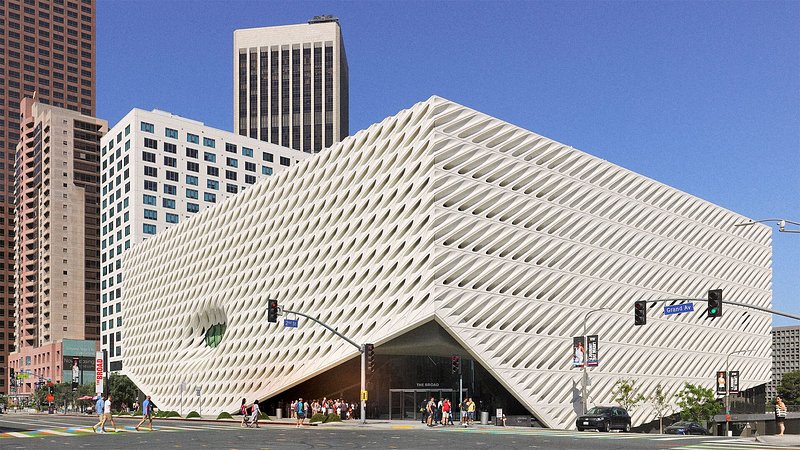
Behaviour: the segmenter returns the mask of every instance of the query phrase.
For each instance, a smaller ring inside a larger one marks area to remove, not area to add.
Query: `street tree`
[[[783,374],[782,379],[777,388],[777,393],[783,399],[786,404],[797,404],[800,399],[800,371],[793,371]]]
[[[707,421],[720,411],[721,407],[720,403],[716,399],[713,389],[692,384],[687,382],[684,387],[677,395],[677,406],[681,409],[680,414],[681,419],[698,422]]]
[[[615,383],[613,390],[613,400],[630,413],[642,402],[645,400],[645,396],[640,393],[635,393],[635,386],[633,380],[621,379]]]
[[[138,390],[135,384],[125,375],[111,374],[109,378],[109,388],[113,404],[118,408],[123,402],[130,407],[136,399],[138,394]]]
[[[672,409],[670,395],[664,391],[663,386],[659,383],[656,387],[655,391],[648,398],[648,402],[652,405],[657,417],[659,421],[659,433],[663,433],[663,419]]]

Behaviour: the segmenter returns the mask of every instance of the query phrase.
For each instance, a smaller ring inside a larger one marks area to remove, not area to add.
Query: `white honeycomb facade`
[[[612,404],[612,385],[620,378],[633,379],[639,392],[650,394],[659,383],[674,393],[687,381],[712,388],[715,370],[723,370],[725,356],[719,349],[756,349],[746,357],[732,356],[744,389],[769,381],[771,362],[771,315],[726,305],[723,318],[708,321],[699,302],[695,313],[667,317],[651,304],[647,326],[634,327],[632,315],[634,300],[683,297],[702,298],[708,289],[723,288],[725,298],[763,307],[771,305],[771,232],[767,226],[733,227],[747,218],[572,148],[443,99],[434,97],[348,138],[333,147],[130,250],[125,263],[128,292],[125,301],[128,375],[164,409],[178,409],[181,384],[203,387],[203,412],[235,411],[241,398],[268,398],[357,356],[355,348],[331,338],[326,330],[309,324],[291,332],[266,321],[266,297],[277,298],[285,308],[312,313],[358,342],[385,343],[433,318],[547,427],[574,428],[582,372],[571,367],[571,337],[582,335],[584,314],[595,308],[606,308],[589,316],[588,334],[600,334],[600,367],[591,368],[590,404]],[[218,348],[206,347],[202,330],[221,322],[228,328]],[[654,419],[647,404],[634,411],[634,425]]]

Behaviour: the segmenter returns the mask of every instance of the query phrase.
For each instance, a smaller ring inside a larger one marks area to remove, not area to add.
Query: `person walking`
[[[259,403],[258,399],[255,399],[253,404],[252,406],[252,410],[251,423],[257,428],[259,428],[258,419],[259,421],[260,410]]]
[[[775,417],[777,433],[778,436],[783,436],[785,429],[785,420],[787,413],[787,408],[781,397],[775,397]]]
[[[93,426],[93,432],[97,432],[97,429],[100,428],[102,433],[105,433],[105,429],[104,427],[105,423],[104,404],[105,404],[103,396],[98,393],[97,400],[95,406],[95,411],[98,416],[99,422]]]
[[[297,428],[301,428],[303,424],[305,417],[305,412],[306,408],[302,398],[299,398],[296,404],[296,411],[295,409],[297,420]]]
[[[112,414],[112,395],[108,394],[107,398],[104,403],[104,410],[103,408],[104,416],[104,421],[110,421],[114,428],[114,432],[117,432],[117,427]]]
[[[153,409],[154,407],[150,396],[148,395],[142,404],[142,418],[138,424],[135,428],[136,431],[139,431],[140,426],[146,421],[144,420],[149,420],[149,430],[152,431]]]
[[[474,402],[471,397],[469,398],[468,399],[468,424],[471,425],[474,423],[475,419],[476,406]]]
[[[240,426],[243,427],[245,426],[250,427],[250,424],[248,418],[249,417],[248,410],[246,403],[246,399],[242,398],[241,404],[240,411],[242,418]]]

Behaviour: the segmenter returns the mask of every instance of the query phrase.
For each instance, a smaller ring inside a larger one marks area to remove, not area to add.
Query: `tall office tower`
[[[5,313],[0,318],[0,394],[8,393],[7,356],[14,346],[13,295],[14,259],[12,242],[14,217],[12,187],[14,154],[20,135],[20,100],[36,92],[40,103],[63,107],[90,116],[95,115],[95,0],[0,0],[0,311]]]
[[[235,30],[234,35],[234,129],[238,134],[309,153],[316,153],[349,135],[349,84],[348,67],[341,30],[337,19],[331,16],[318,16],[305,24]]]
[[[791,372],[800,371],[800,326],[784,326],[782,327],[774,327],[772,331],[772,378],[771,382],[767,384],[767,400],[773,400],[777,393],[777,388],[782,380],[784,374]]]
[[[108,129],[105,121],[62,108],[43,104],[26,96],[21,103],[21,139],[17,147],[15,167],[15,286],[16,350],[9,355],[10,365],[18,374],[30,371],[31,375],[20,387],[18,394],[29,393],[33,382],[41,378],[56,382],[66,378],[62,370],[70,369],[60,359],[48,356],[62,355],[61,346],[64,339],[93,342],[87,346],[94,347],[100,333],[100,241],[100,138]]]
[[[159,233],[205,209],[219,203],[256,183],[259,179],[276,174],[311,155],[206,126],[201,122],[180,117],[164,111],[133,109],[101,139],[102,188],[101,215],[101,245],[102,349],[107,352],[110,372],[123,371],[124,312],[121,307],[124,294],[123,262],[126,251],[154,234]]]

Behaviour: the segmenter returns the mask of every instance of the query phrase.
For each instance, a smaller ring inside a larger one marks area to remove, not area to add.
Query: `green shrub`
[[[232,419],[232,417],[230,413],[226,412],[222,412],[217,416],[217,420],[226,419]]]
[[[339,415],[334,413],[332,413],[328,415],[325,420],[324,423],[341,422],[341,419]]]
[[[177,417],[181,417],[181,416],[178,412],[174,411],[166,411],[164,415],[165,418]]]
[[[259,415],[259,420],[270,420],[269,416],[265,413],[264,412],[260,412]]]
[[[310,418],[309,422],[312,423],[320,422],[324,422],[326,418],[325,414],[321,413],[316,413]]]
[[[195,411],[192,411],[187,414],[186,418],[199,418],[201,417],[200,414]]]

